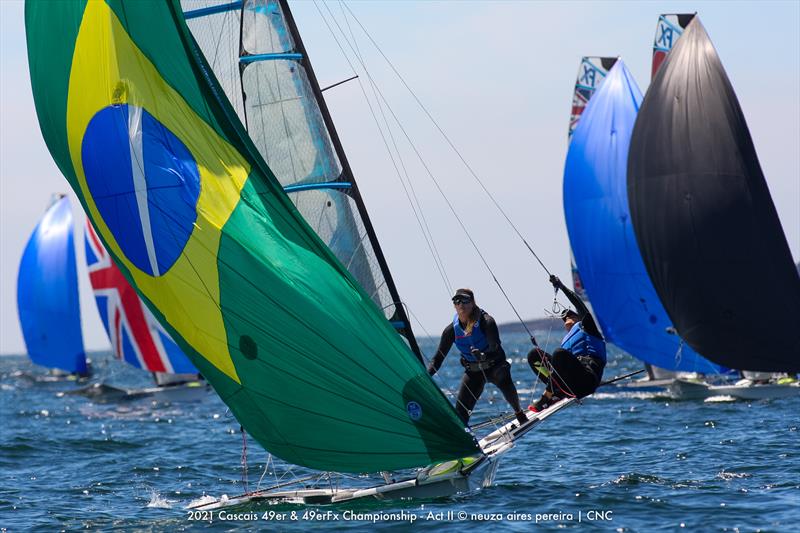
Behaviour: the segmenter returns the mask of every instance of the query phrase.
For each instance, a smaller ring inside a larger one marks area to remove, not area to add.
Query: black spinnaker
[[[661,300],[680,336],[695,350],[714,362],[730,367],[750,370],[795,372],[800,370],[800,281],[738,100],[717,54],[699,18],[695,17],[658,71],[641,106],[632,137],[628,163],[628,192],[633,225],[645,265]]]

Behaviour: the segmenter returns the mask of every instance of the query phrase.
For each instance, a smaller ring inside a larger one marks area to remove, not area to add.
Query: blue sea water
[[[196,403],[155,404],[149,401],[97,405],[83,397],[57,394],[78,385],[67,381],[39,382],[44,373],[21,356],[0,357],[0,528],[10,531],[76,529],[118,530],[255,529],[275,531],[399,529],[461,531],[466,527],[504,531],[579,529],[622,531],[796,531],[800,513],[800,398],[714,403],[672,400],[662,394],[626,392],[610,387],[570,409],[561,412],[533,431],[502,459],[493,487],[447,499],[399,501],[369,501],[330,506],[275,505],[238,509],[240,520],[193,521],[185,506],[205,496],[242,493],[242,437],[239,426],[213,392]],[[526,402],[542,390],[531,391],[534,379],[523,358],[529,344],[522,335],[505,338],[515,380]],[[105,381],[130,387],[151,386],[149,376],[100,355],[96,364]],[[501,395],[489,384],[472,420],[479,420],[508,409]],[[249,488],[256,487],[268,454],[249,438],[247,452]],[[606,378],[640,368],[636,360],[612,349]],[[451,354],[437,379],[444,388],[455,391],[462,369]],[[264,477],[262,487],[284,474],[284,480],[307,472],[276,460]],[[423,346],[429,354],[436,344],[430,339]]]

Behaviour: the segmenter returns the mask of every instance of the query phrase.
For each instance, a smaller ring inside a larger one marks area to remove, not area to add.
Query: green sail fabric
[[[118,265],[175,340],[212,385],[249,433],[269,451],[292,463],[322,470],[367,472],[419,466],[475,453],[479,450],[450,405],[401,338],[353,277],[306,223],[254,147],[186,27],[178,2],[75,1],[54,3],[29,2],[26,6],[27,40],[33,92],[42,132],[54,159],[78,195],[95,228]]]

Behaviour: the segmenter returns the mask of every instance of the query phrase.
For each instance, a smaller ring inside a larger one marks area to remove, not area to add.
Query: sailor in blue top
[[[432,376],[437,372],[454,343],[461,355],[461,364],[466,369],[459,388],[456,411],[466,425],[471,413],[487,381],[496,385],[514,410],[520,424],[525,423],[527,419],[521,409],[518,395],[511,376],[510,367],[500,341],[498,329],[494,319],[475,304],[473,292],[469,289],[458,289],[452,299],[456,312],[452,321],[443,331],[438,349],[428,368],[428,373]]]
[[[606,361],[606,347],[604,339],[584,302],[555,276],[551,276],[550,281],[557,290],[561,290],[575,307],[577,311],[567,310],[562,313],[562,319],[567,332],[561,343],[561,347],[555,350],[552,355],[544,351],[537,346],[528,355],[528,362],[534,372],[547,386],[543,395],[530,409],[535,412],[541,411],[567,396],[581,398],[593,393],[601,381]]]

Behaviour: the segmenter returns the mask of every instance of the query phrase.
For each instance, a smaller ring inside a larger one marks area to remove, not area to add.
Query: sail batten
[[[196,18],[206,17],[212,15],[241,9],[244,2],[242,0],[197,9],[184,12],[184,18],[188,20]]]
[[[239,61],[244,64],[262,61],[281,60],[299,60],[303,59],[302,54],[294,53],[268,53],[264,54],[258,54],[248,55],[240,57]]]
[[[26,23],[32,84],[43,135],[55,159],[80,198],[103,244],[157,319],[230,408],[247,431],[269,451],[293,463],[321,470],[364,472],[412,467],[476,453],[477,448],[450,404],[370,295],[370,290],[343,263],[308,221],[317,220],[336,228],[336,217],[306,217],[296,206],[309,201],[329,208],[338,203],[357,213],[351,189],[328,188],[284,193],[285,185],[331,182],[338,179],[337,159],[295,159],[282,168],[268,150],[281,150],[280,140],[251,139],[255,123],[287,132],[284,120],[250,119],[250,136],[242,121],[252,100],[235,99],[236,83],[213,74],[239,68],[238,53],[204,57],[177,4],[112,1],[60,2],[61,20],[39,2],[26,4]],[[129,161],[117,153],[129,149],[131,137],[142,138],[144,190],[150,213],[164,214],[146,220],[136,214],[137,191]],[[235,10],[190,20],[233,29]],[[141,250],[145,228],[151,236],[158,271],[151,270]],[[291,62],[270,60],[243,66],[252,73]],[[138,127],[130,129],[125,113],[134,106],[144,113]],[[76,53],[54,55],[49,51],[67,41]],[[54,87],[66,88],[63,109],[51,93]],[[99,200],[109,190],[115,194],[113,202]],[[335,229],[330,242],[346,243]],[[354,453],[354,442],[371,454]],[[51,80],[55,72],[67,78]],[[221,44],[228,54],[235,47]]]

